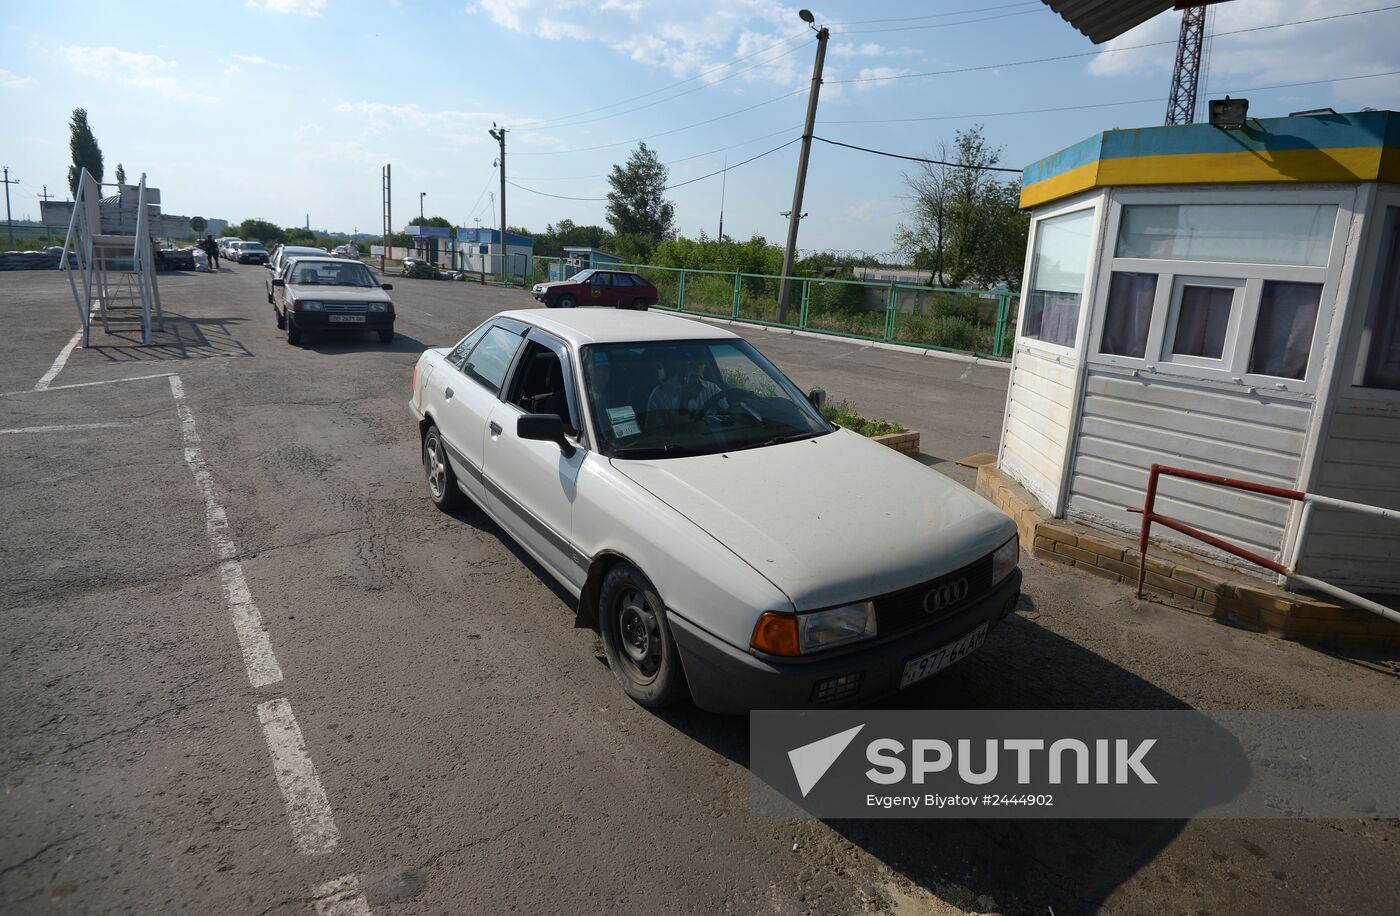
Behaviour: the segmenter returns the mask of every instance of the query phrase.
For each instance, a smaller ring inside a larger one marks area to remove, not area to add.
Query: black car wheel
[[[571,308],[575,307],[576,303],[575,299],[570,295],[561,295],[556,301],[556,307],[563,308]]]
[[[291,345],[300,345],[302,338],[302,331],[296,326],[295,321],[289,314],[285,318],[287,342]]]
[[[274,307],[274,311],[277,329],[284,330],[286,326],[286,321],[283,313]]]
[[[678,648],[667,624],[663,602],[648,580],[630,564],[619,562],[607,572],[600,591],[599,604],[600,633],[609,667],[627,695],[642,706],[659,707],[669,705],[683,698],[686,689]]]
[[[639,298],[632,303],[632,308],[636,310],[646,311],[649,307],[648,303],[645,299]]]

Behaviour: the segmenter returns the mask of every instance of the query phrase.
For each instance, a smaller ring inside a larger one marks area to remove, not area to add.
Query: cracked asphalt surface
[[[161,278],[169,325],[154,348],[94,331],[94,347],[76,351],[49,391],[29,392],[75,330],[67,281],[58,273],[0,273],[0,429],[86,427],[0,434],[0,735],[0,910],[18,913],[313,913],[314,886],[353,873],[374,913],[548,912],[1001,913],[1382,913],[1400,899],[1400,830],[1394,822],[758,821],[748,816],[747,723],[683,707],[655,714],[629,703],[611,678],[595,633],[574,627],[573,602],[476,510],[444,516],[427,501],[407,398],[412,367],[422,347],[450,344],[495,310],[533,305],[521,291],[395,278],[399,337],[387,347],[367,336],[289,347],[275,329],[257,266]],[[1394,662],[1329,655],[1145,602],[1104,583],[1024,558],[1026,605],[974,656],[896,700],[904,708],[1396,708],[1400,703]],[[995,448],[1007,377],[1002,369],[749,329],[744,333],[798,382],[924,431],[925,462],[970,484],[950,459]],[[270,688],[248,686],[166,377],[76,388],[67,385],[178,372],[251,593],[265,619],[285,680]],[[274,696],[290,699],[341,835],[326,856],[298,855],[254,708]]]

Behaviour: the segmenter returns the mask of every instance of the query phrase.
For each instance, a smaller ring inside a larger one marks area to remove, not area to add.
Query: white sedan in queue
[[[419,424],[428,494],[445,511],[468,496],[579,600],[579,614],[598,626],[609,665],[626,693],[642,705],[663,706],[689,694],[700,708],[720,711],[860,705],[917,683],[971,653],[1016,605],[1021,580],[1016,526],[1005,514],[955,482],[904,456],[826,421],[817,409],[820,393],[805,396],[747,341],[724,329],[666,314],[603,310],[519,311],[496,314],[452,347],[428,349],[416,364],[410,406]]]

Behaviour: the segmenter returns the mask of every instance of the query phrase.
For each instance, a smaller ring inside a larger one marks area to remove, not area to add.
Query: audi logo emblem
[[[960,578],[953,581],[943,583],[929,590],[926,594],[924,600],[924,608],[927,613],[934,613],[958,603],[967,597],[970,589],[967,578]]]

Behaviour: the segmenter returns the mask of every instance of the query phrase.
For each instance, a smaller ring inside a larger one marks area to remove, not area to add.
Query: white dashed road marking
[[[347,875],[329,881],[315,888],[313,893],[318,916],[370,916],[371,911],[365,898],[359,891],[357,875]]]
[[[37,381],[32,390],[37,391],[47,390],[52,381],[62,369],[68,360],[73,350],[82,338],[82,331],[79,329],[60,352],[47,372]]]
[[[277,781],[285,800],[294,837],[301,852],[307,855],[320,855],[331,851],[339,841],[339,834],[326,796],[305,745],[302,733],[296,721],[288,700],[281,698],[259,704],[257,709],[267,743]]]
[[[181,425],[185,460],[205,501],[206,530],[215,553],[221,562],[220,575],[236,634],[240,644],[249,681],[256,688],[280,682],[283,676],[261,614],[252,599],[235,545],[228,535],[227,513],[216,497],[211,474],[203,454],[193,415],[185,399],[182,383],[178,376],[170,376],[169,382]]]
[[[107,422],[103,423],[97,423],[58,425],[0,429],[0,434],[43,433],[125,427],[131,424],[123,422]]]

